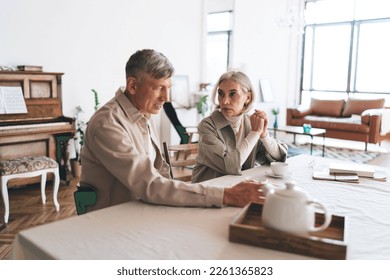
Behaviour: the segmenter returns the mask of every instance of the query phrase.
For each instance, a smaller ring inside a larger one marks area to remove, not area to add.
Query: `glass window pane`
[[[341,91],[345,91],[347,87],[348,68],[349,58],[351,25],[343,24],[342,25],[328,26],[320,26],[315,29],[314,59],[313,72],[313,88],[319,90],[323,89]]]
[[[306,108],[310,107],[311,96],[311,92],[309,91],[302,91],[301,98],[300,106],[301,104],[301,106]]]
[[[347,99],[348,97],[347,93],[334,92],[314,91],[302,91],[302,99],[300,104],[304,107],[308,107],[310,106],[311,98],[322,99],[337,99],[335,100],[342,99]]]
[[[363,93],[354,93],[356,94],[351,94],[350,96],[355,98],[366,99],[375,99],[384,98],[385,100],[385,106],[389,106],[390,104],[390,95],[385,93],[386,94],[381,94]]]
[[[348,97],[347,94],[347,93],[334,92],[324,91],[312,91],[312,93],[311,97],[319,99],[337,99],[335,100],[341,99],[345,99]]]
[[[223,12],[221,13],[214,13],[208,14],[207,19],[207,31],[209,32],[222,31],[228,31],[232,29],[232,13],[230,12]]]
[[[315,23],[315,2],[306,2],[305,7],[304,15],[306,24],[311,24]]]
[[[305,6],[307,7],[305,14],[306,18],[305,18],[307,23],[321,23],[336,22],[349,21],[353,19],[354,11],[354,0],[328,0],[324,1],[318,1],[313,3],[309,3]]]
[[[355,17],[356,20],[366,19],[383,18],[390,17],[390,1],[388,0],[356,0]]]
[[[212,84],[216,83],[218,78],[227,70],[228,47],[228,43],[229,37],[227,31],[226,33],[216,34],[209,34],[207,40],[207,78]]]
[[[360,25],[360,36],[358,50],[357,72],[356,83],[356,88],[358,91],[385,92],[390,92],[389,66],[390,64],[390,42],[389,38],[390,30],[390,21],[386,22],[365,23]]]

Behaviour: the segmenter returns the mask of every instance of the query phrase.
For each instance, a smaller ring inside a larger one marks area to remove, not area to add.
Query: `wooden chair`
[[[192,169],[195,164],[198,147],[198,144],[194,143],[187,144],[171,145],[169,147],[165,141],[163,144],[165,158],[167,162],[170,166],[170,174],[173,179],[184,181],[191,181]]]

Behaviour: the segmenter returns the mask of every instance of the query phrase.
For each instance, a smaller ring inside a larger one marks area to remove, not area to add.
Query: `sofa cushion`
[[[345,107],[342,113],[343,118],[344,117],[348,117],[352,115],[353,114],[361,115],[365,110],[370,109],[377,109],[382,108],[384,107],[385,99],[361,99],[349,98],[346,103]]]
[[[339,117],[341,114],[345,101],[344,99],[338,100],[329,100],[312,98],[310,106],[312,114],[315,115],[322,116],[326,116]]]
[[[292,115],[295,118],[301,118],[308,115],[312,114],[312,112],[311,108],[304,108],[298,107],[300,108],[293,108],[291,109]]]
[[[302,123],[307,123],[311,124],[315,128],[321,128],[334,131],[334,130],[339,131],[353,132],[362,133],[366,134],[369,133],[369,127],[367,124],[363,124],[359,115],[353,115],[349,118],[338,118],[322,116],[307,116],[302,119]]]

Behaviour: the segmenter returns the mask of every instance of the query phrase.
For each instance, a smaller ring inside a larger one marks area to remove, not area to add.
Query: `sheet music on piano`
[[[0,114],[20,114],[27,113],[27,109],[23,94],[22,89],[21,87],[0,86]]]

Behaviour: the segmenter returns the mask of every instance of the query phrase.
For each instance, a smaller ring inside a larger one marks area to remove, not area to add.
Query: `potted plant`
[[[196,105],[198,113],[203,117],[204,117],[209,108],[209,106],[207,100],[208,96],[207,87],[209,84],[210,83],[201,83],[199,86],[198,101],[197,99]]]
[[[74,140],[75,158],[71,159],[71,164],[72,172],[74,177],[80,177],[81,171],[81,150],[84,143],[84,137],[87,125],[87,123],[83,121],[80,117],[80,114],[83,113],[81,106],[76,106],[74,116],[76,124],[76,131],[75,135],[73,139]],[[97,111],[99,107],[100,103],[99,102],[99,97],[97,91],[93,89],[91,89],[91,90],[94,95],[94,107],[95,111]]]
[[[76,126],[76,132],[74,138],[73,137],[74,142],[75,158],[74,158],[70,160],[71,164],[72,172],[74,177],[80,177],[81,169],[81,159],[80,155],[82,146],[84,142],[84,136],[86,127],[86,123],[80,119],[80,114],[83,113],[81,106],[76,106],[74,115]]]
[[[272,109],[272,113],[275,117],[274,118],[274,122],[273,126],[274,128],[278,128],[278,115],[280,111],[279,108],[274,108]]]
[[[93,89],[90,90],[93,92],[94,96],[94,101],[95,105],[94,106],[94,110],[97,111],[99,107],[100,103],[99,101],[99,97],[97,91]]]
[[[197,103],[196,106],[197,104],[197,109],[198,113],[202,115],[202,117],[204,117],[206,112],[207,112],[208,108],[207,99],[208,96],[207,95],[203,95]]]

